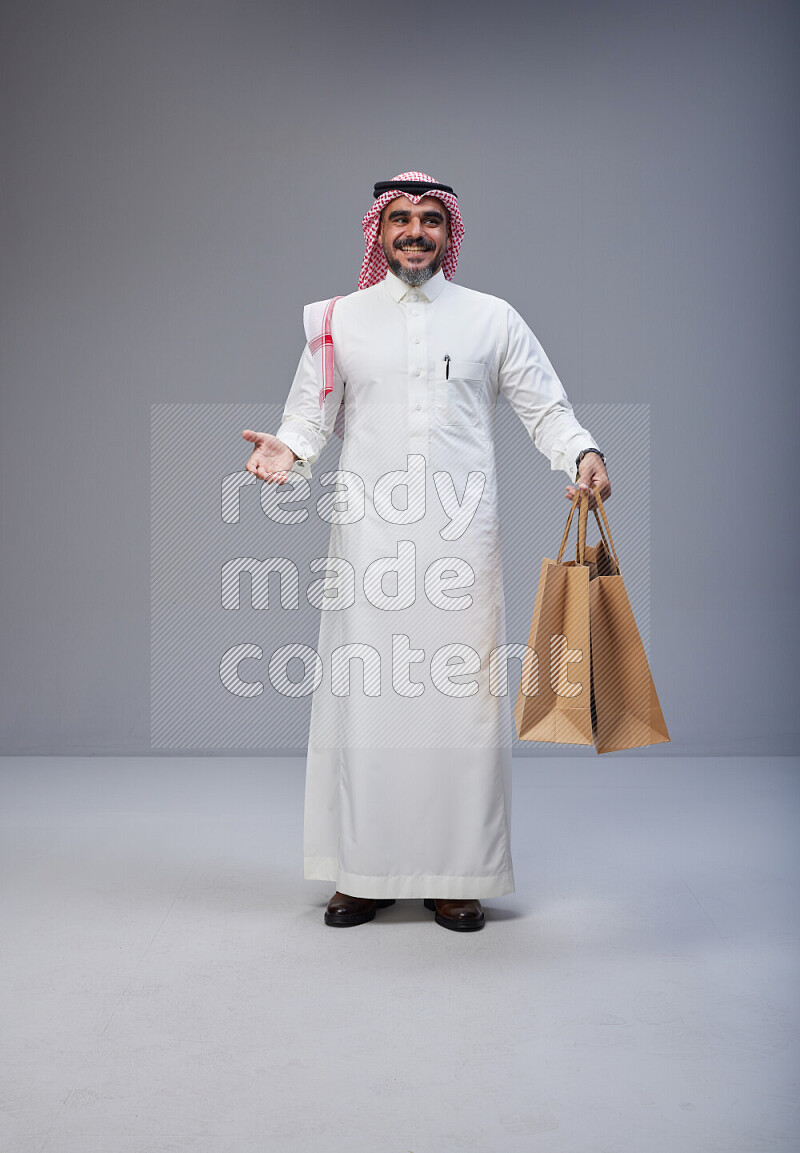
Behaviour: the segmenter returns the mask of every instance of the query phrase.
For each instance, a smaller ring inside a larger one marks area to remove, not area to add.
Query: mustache
[[[404,250],[412,248],[424,251],[431,251],[435,250],[436,246],[432,241],[423,237],[416,240],[409,238],[403,239],[395,243],[395,249]]]

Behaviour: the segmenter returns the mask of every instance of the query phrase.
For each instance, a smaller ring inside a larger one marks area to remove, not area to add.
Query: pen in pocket
[[[450,355],[445,355],[444,358],[446,369],[446,374],[445,372],[446,379],[449,379]]]

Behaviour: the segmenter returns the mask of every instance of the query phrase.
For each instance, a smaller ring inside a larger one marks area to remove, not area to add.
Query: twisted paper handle
[[[578,536],[576,544],[576,562],[582,566],[585,562],[586,532],[588,520],[588,506],[589,494],[584,490],[576,490],[568,516],[557,558],[557,564],[561,563],[565,549],[574,513],[579,501],[581,506],[579,515],[578,530]],[[602,500],[596,485],[592,490],[596,500],[597,508],[594,512],[599,531],[607,552],[613,556],[618,572],[621,576],[621,569],[614,545],[613,540]]]

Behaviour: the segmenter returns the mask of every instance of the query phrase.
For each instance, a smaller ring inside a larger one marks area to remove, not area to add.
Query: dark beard
[[[397,278],[412,287],[418,287],[424,284],[437,273],[442,264],[446,250],[441,253],[439,257],[426,266],[414,269],[408,269],[401,265],[392,252],[384,249],[388,267]]]

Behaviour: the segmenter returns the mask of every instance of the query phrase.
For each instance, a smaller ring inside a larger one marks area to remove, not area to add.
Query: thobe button
[[[422,410],[422,406],[421,404],[417,404],[416,407],[416,411],[418,411],[418,412]]]
[[[413,339],[413,343],[418,344],[420,343],[421,339],[420,337],[416,336]]]
[[[415,375],[419,378],[422,374],[422,370],[420,369],[416,369],[415,371]]]
[[[415,317],[419,315],[419,310],[417,309],[411,309],[411,315]]]

